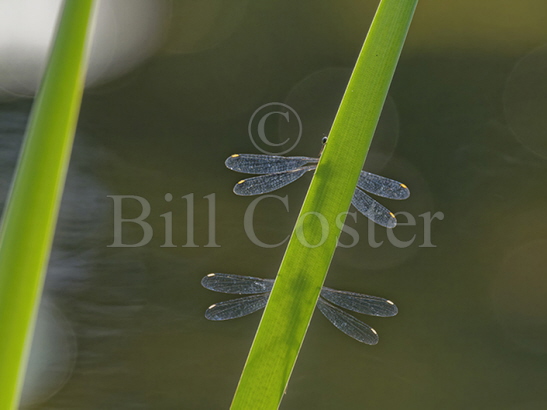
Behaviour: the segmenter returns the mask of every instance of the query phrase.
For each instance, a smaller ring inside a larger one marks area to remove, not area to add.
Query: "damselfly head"
[[[322,143],[321,150],[320,148],[319,156],[321,156],[325,148],[326,144],[328,140],[328,136],[323,136],[321,141]]]

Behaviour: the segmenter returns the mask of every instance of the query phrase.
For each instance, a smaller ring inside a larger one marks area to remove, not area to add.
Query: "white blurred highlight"
[[[90,62],[87,80],[87,85],[101,83],[127,72],[147,58],[158,49],[163,39],[170,13],[170,2],[166,0],[110,0],[97,2],[96,17],[91,46]],[[43,71],[62,2],[61,0],[3,0],[0,4],[0,99],[4,100],[19,96],[31,96],[35,94]]]
[[[75,363],[76,353],[76,340],[73,330],[64,316],[54,305],[47,301],[42,301],[38,315],[22,394],[22,405],[25,406],[44,401],[53,395],[64,386],[71,374]]]

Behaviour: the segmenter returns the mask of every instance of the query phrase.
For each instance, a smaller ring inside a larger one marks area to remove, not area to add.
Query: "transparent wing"
[[[253,277],[219,273],[211,273],[203,278],[201,282],[202,286],[212,291],[231,294],[252,294],[270,292],[273,286],[274,281],[270,279],[265,279]]]
[[[396,219],[393,213],[358,188],[356,188],[354,195],[352,199],[352,203],[358,211],[371,220],[376,223],[387,228],[394,228],[397,223]]]
[[[335,326],[340,330],[349,336],[360,342],[371,345],[377,344],[379,339],[375,330],[368,325],[342,310],[329,303],[320,297],[318,300],[317,306],[323,315]]]
[[[391,301],[383,298],[357,293],[337,290],[326,287],[323,287],[321,293],[321,297],[338,306],[355,312],[374,316],[385,317],[395,316],[398,312],[396,305]]]
[[[317,163],[319,159],[307,157],[287,157],[267,155],[249,154],[234,154],[228,158],[225,162],[226,167],[237,172],[252,174],[269,174],[283,172],[297,169],[309,163]]]
[[[364,171],[362,171],[357,184],[358,187],[372,194],[391,199],[400,200],[406,199],[410,196],[410,192],[407,186],[397,181]]]
[[[287,185],[301,177],[307,172],[316,168],[316,165],[312,165],[285,172],[263,175],[242,180],[235,185],[233,191],[235,194],[243,196],[258,195],[274,191]]]
[[[254,295],[233,299],[226,301],[217,303],[212,305],[206,310],[205,315],[207,319],[215,321],[226,320],[242,317],[250,314],[265,307],[269,296],[269,292],[264,294]]]

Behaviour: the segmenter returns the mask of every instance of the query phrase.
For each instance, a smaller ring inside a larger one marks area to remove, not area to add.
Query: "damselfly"
[[[259,176],[241,180],[236,184],[233,190],[235,194],[245,196],[264,194],[281,188],[302,177],[305,173],[316,169],[319,159],[299,156],[289,157],[253,154],[234,154],[225,161],[225,165],[231,170],[238,172],[252,174],[264,174]],[[389,228],[395,227],[397,222],[394,214],[363,191],[389,199],[402,200],[408,198],[410,194],[408,187],[397,181],[364,171],[361,171],[352,202],[356,209],[366,217],[379,225]]]
[[[373,328],[349,314],[340,308],[363,314],[382,317],[388,317],[395,316],[398,312],[396,305],[388,299],[323,287],[317,305],[321,313],[335,326],[340,330],[357,341],[371,345],[378,343],[378,334]],[[209,307],[205,313],[207,319],[217,321],[237,318],[245,316],[265,307],[274,283],[273,280],[254,277],[220,273],[211,273],[202,279],[202,286],[212,291],[230,294],[251,295],[214,304]]]

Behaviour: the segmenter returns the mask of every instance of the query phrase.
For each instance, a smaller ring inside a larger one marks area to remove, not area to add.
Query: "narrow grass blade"
[[[252,410],[275,409],[279,406],[295,363],[333,255],[340,232],[336,220],[341,213],[347,212],[386,97],[397,62],[418,0],[382,0],[380,4],[351,77],[330,133],[329,138],[312,181],[280,268],[232,403],[232,410]]]
[[[37,308],[40,298],[54,232],[80,106],[86,67],[86,39],[93,6],[93,0],[66,0],[53,47],[40,90],[35,101],[11,190],[4,212],[0,232],[0,324],[2,331],[0,342],[0,409],[17,409]]]

